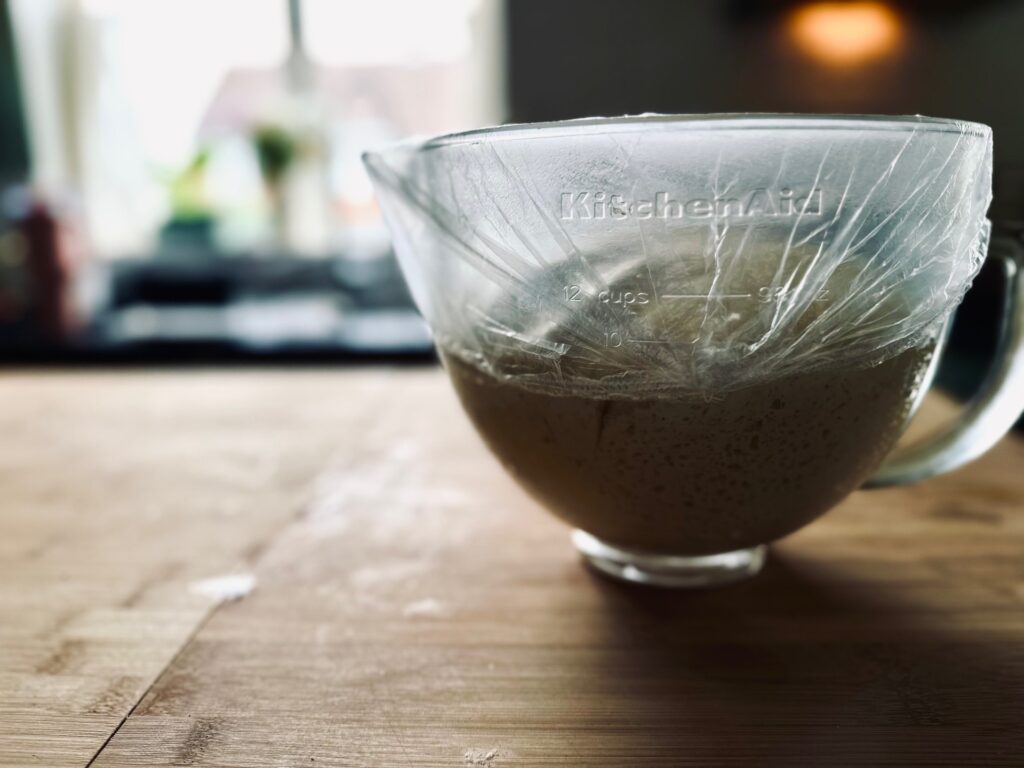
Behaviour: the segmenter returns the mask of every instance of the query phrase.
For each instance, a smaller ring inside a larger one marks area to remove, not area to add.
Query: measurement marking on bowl
[[[711,298],[728,299],[733,299],[752,298],[753,294],[749,293],[741,294],[661,294],[660,299],[707,299]]]
[[[656,344],[667,345],[672,343],[667,340],[645,339],[627,338],[626,341],[631,343],[648,344]]]

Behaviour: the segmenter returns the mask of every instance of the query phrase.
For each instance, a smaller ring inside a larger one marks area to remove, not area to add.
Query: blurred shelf
[[[289,257],[230,257],[202,254],[189,257],[154,257],[120,260],[102,268],[96,278],[98,300],[81,332],[61,344],[42,343],[27,333],[0,335],[0,360],[10,363],[169,362],[275,362],[390,359],[433,360],[430,332],[415,308],[392,256],[360,261],[337,259],[306,260]]]

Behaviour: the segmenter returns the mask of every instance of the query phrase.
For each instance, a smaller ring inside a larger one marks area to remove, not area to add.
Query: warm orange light
[[[813,2],[797,8],[787,19],[787,29],[794,42],[807,55],[823,63],[836,66],[855,66],[880,58],[893,52],[901,45],[904,33],[902,20],[889,6],[880,2]]]

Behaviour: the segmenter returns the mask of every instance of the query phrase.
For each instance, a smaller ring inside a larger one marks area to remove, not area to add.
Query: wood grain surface
[[[966,470],[910,488],[857,494],[819,522],[776,545],[761,577],[714,591],[682,593],[616,585],[581,568],[561,526],[520,493],[473,435],[440,371],[356,371],[6,374],[0,384],[0,766],[457,766],[1024,765],[1024,445],[1012,438]],[[925,422],[949,411],[932,401]]]

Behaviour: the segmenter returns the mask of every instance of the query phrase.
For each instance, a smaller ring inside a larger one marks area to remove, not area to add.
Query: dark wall
[[[13,36],[7,0],[0,0],[0,184],[26,181],[29,169],[29,154],[24,112],[21,98]]]

